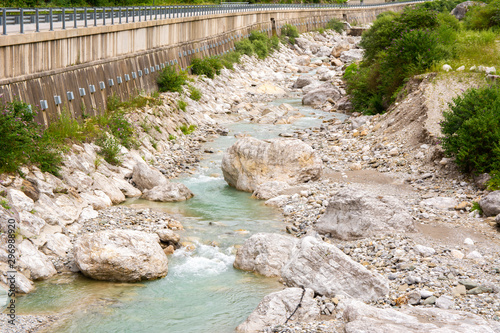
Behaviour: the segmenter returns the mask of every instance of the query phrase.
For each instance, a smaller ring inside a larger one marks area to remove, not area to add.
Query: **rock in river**
[[[184,184],[180,183],[168,183],[160,185],[148,190],[145,190],[141,198],[152,201],[170,202],[179,201],[184,201],[193,197],[194,195]]]
[[[322,161],[312,147],[297,139],[279,138],[262,141],[251,137],[247,137],[239,140],[228,149],[223,156],[222,167],[224,178],[229,185],[243,191],[252,192],[261,184],[270,181],[281,181],[291,184],[296,184],[319,179],[322,169]]]
[[[262,275],[269,277],[279,277],[281,274],[281,270],[288,261],[293,249],[294,249],[300,240],[292,236],[269,233],[259,233],[250,237],[237,252],[234,263],[235,268],[247,271],[254,271]]]
[[[87,234],[81,237],[77,242],[74,249],[75,255],[75,262],[84,275],[97,280],[131,282],[146,280],[150,280],[166,276],[168,271],[168,260],[159,243],[159,237],[155,234],[149,234],[141,231],[125,230],[106,230],[91,234]]]

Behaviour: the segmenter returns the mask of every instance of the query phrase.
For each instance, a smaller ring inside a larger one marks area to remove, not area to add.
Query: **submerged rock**
[[[152,280],[166,276],[168,271],[168,260],[159,243],[159,237],[155,234],[149,234],[141,231],[125,230],[108,230],[104,231],[100,231],[94,234],[87,234],[81,237],[74,246],[75,262],[84,275],[97,280],[130,282],[134,282],[144,280]]]
[[[271,181],[281,181],[291,184],[301,183],[319,179],[322,169],[322,162],[313,149],[313,148],[297,139],[289,139],[281,138],[262,141],[251,137],[247,137],[239,140],[228,149],[223,156],[222,167],[224,178],[229,185],[243,191],[252,192],[261,184]]]

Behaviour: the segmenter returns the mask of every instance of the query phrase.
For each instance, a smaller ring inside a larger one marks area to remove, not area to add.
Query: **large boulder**
[[[235,330],[241,333],[260,332],[268,327],[280,324],[284,324],[288,319],[292,322],[298,321],[303,322],[318,320],[320,315],[320,309],[318,304],[314,297],[314,291],[310,289],[294,288],[288,288],[282,291],[275,292],[265,296],[254,311],[251,313],[244,323],[240,324]]]
[[[314,78],[313,78],[310,76],[300,76],[295,82],[292,87],[298,89],[300,89],[314,82]]]
[[[333,86],[329,87],[320,86],[320,87],[310,91],[303,97],[302,102],[303,105],[321,105],[329,99],[336,100],[340,98],[340,92],[337,88]]]
[[[48,257],[37,249],[29,239],[26,239],[19,244],[17,248],[19,255],[19,264],[21,268],[27,270],[30,274],[30,278],[33,280],[39,280],[46,279],[56,274],[57,272],[53,264]]]
[[[350,44],[346,41],[341,41],[340,43],[336,44],[333,48],[331,52],[331,55],[336,58],[338,58],[341,56],[342,52],[347,51],[351,48]]]
[[[184,201],[189,199],[193,197],[194,195],[184,184],[180,183],[173,183],[169,182],[155,187],[149,190],[145,190],[141,198],[152,201],[169,202]]]
[[[22,294],[26,294],[31,292],[35,290],[35,287],[32,281],[30,280],[20,272],[15,273],[15,279],[11,279],[12,273],[9,274],[8,272],[12,271],[7,263],[0,262],[0,285],[10,286],[13,281],[16,289],[16,293]]]
[[[144,190],[151,189],[159,185],[163,185],[163,184],[167,183],[167,179],[163,175],[162,173],[157,170],[150,167],[144,163],[137,163],[133,169],[132,176],[132,180],[140,191],[144,192]]]
[[[87,234],[79,238],[74,248],[75,261],[78,267],[84,275],[97,280],[131,282],[146,280],[152,280],[166,276],[168,271],[168,260],[166,255],[159,244],[159,238],[157,234],[149,234],[141,231],[125,230],[107,230],[91,234]]]
[[[312,42],[305,38],[299,37],[294,39],[296,43],[301,49],[306,50],[311,47]]]
[[[50,234],[46,236],[46,242],[43,247],[42,250],[45,254],[50,255],[54,255],[61,258],[66,258],[73,248],[73,244],[71,243],[71,239],[67,236],[61,233],[56,233],[54,234]]]
[[[253,271],[268,277],[279,277],[281,274],[281,270],[288,261],[299,240],[295,237],[270,233],[258,233],[247,239],[241,248],[237,251],[234,263],[235,268],[246,271]]]
[[[24,192],[14,189],[8,189],[7,192],[7,197],[9,202],[17,211],[21,211],[23,210],[28,211],[28,212],[33,210],[34,206],[34,201],[23,193]]]
[[[385,296],[389,292],[388,283],[381,275],[370,271],[360,264],[351,259],[334,245],[321,241],[311,236],[302,239],[300,244],[281,271],[281,276],[286,285],[292,287],[301,287],[313,289],[315,293],[329,297],[333,297],[339,295],[343,295],[367,301],[374,301]]]
[[[368,192],[350,189],[346,189],[335,194],[329,203],[326,211],[322,218],[315,223],[315,228],[319,233],[346,240],[374,236],[399,231],[409,232],[415,230],[413,219],[402,202],[398,198],[391,196],[376,196]]]
[[[126,200],[125,196],[119,187],[115,185],[114,180],[103,175],[103,174],[97,172],[93,174],[94,182],[92,187],[96,190],[100,190],[104,192],[111,200],[114,204],[118,204]]]
[[[364,54],[364,50],[360,49],[350,49],[350,50],[342,52],[340,59],[343,63],[348,64],[353,62],[360,61],[363,59]]]
[[[460,20],[464,19],[467,12],[468,12],[469,8],[473,6],[480,5],[484,6],[484,3],[480,2],[471,1],[467,1],[459,4],[449,13],[454,16],[459,20]]]
[[[19,214],[19,226],[21,234],[27,237],[32,237],[40,235],[41,230],[47,223],[41,218],[29,212],[21,211]]]
[[[281,181],[291,184],[296,184],[319,179],[322,169],[322,161],[315,152],[312,147],[297,139],[287,139],[281,138],[262,141],[254,138],[248,137],[239,140],[229,148],[224,154],[222,162],[222,169],[224,178],[229,185],[243,191],[252,192],[261,184],[270,181]]]
[[[402,332],[413,333],[419,333],[423,332],[436,333],[444,332],[465,333],[475,332],[490,333],[498,332],[498,324],[494,324],[476,315],[469,312],[446,310],[435,308],[405,307],[400,310],[392,309],[383,309],[368,305],[356,300],[351,300],[344,311],[345,329],[345,333],[362,333],[366,332],[375,333],[398,333]]]
[[[485,216],[495,216],[499,214],[500,214],[500,191],[493,191],[482,198],[479,202],[479,204]]]

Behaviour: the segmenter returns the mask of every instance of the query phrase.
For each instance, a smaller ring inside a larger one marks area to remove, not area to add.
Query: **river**
[[[234,332],[235,327],[245,320],[266,294],[284,288],[276,279],[260,277],[254,274],[233,269],[235,247],[256,232],[284,232],[285,228],[279,212],[274,208],[265,206],[263,201],[252,199],[250,194],[236,190],[228,186],[222,177],[221,162],[224,150],[237,141],[235,134],[244,133],[260,139],[275,138],[281,133],[318,126],[326,119],[345,116],[316,110],[301,105],[301,99],[292,97],[288,99],[278,99],[269,104],[276,105],[286,102],[298,108],[304,116],[291,125],[272,125],[254,124],[244,121],[229,125],[229,135],[219,137],[205,145],[213,150],[214,154],[206,154],[195,174],[182,177],[176,180],[185,184],[195,194],[194,198],[184,202],[170,203],[151,202],[132,198],[123,204],[136,208],[154,208],[170,213],[180,220],[186,230],[181,232],[181,241],[191,241],[196,247],[194,251],[180,249],[169,257],[169,272],[166,278],[149,282],[130,284],[94,281],[79,275],[64,275],[38,283],[36,292],[19,298],[19,313],[65,314],[70,318],[50,332],[107,332],[167,332],[171,333]]]

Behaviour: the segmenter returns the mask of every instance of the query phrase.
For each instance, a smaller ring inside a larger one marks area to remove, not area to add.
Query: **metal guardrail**
[[[48,25],[48,31],[54,31],[54,23],[60,23],[60,29],[64,30],[71,26],[75,28],[103,25],[111,25],[154,20],[228,13],[256,11],[295,10],[303,9],[354,8],[385,6],[392,5],[396,3],[411,3],[424,2],[428,0],[415,0],[411,1],[393,2],[373,4],[273,4],[225,3],[217,5],[193,5],[159,6],[122,7],[78,8],[21,8],[17,9],[11,8],[1,8],[0,24],[3,28],[2,35],[7,35],[7,26],[19,25],[18,31],[23,34],[27,25],[35,25],[34,32],[40,32],[40,25]]]

